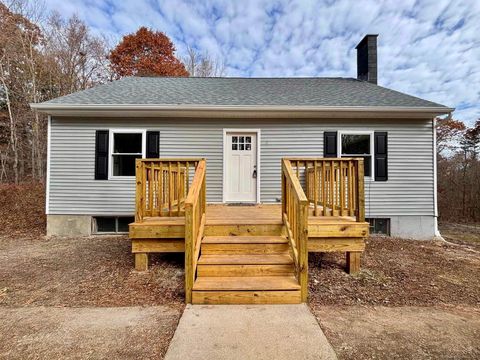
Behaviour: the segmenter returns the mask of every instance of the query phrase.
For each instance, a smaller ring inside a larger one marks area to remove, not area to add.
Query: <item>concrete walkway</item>
[[[253,359],[257,360],[268,359],[336,359],[335,353],[308,307],[304,304],[298,305],[189,305],[184,312],[166,355],[165,360],[226,359]]]

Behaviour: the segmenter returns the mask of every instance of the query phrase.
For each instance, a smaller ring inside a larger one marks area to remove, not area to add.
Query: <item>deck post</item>
[[[194,223],[193,214],[194,210],[191,204],[185,204],[185,298],[187,304],[192,302],[192,291],[194,276],[192,266],[193,256],[192,249],[194,242]]]
[[[304,200],[298,203],[299,220],[298,239],[300,246],[301,269],[300,276],[301,294],[301,298],[302,302],[306,303],[308,298],[308,202]]]
[[[287,212],[286,205],[286,185],[285,178],[283,172],[284,166],[284,161],[282,158],[281,163],[281,195],[282,213],[282,217],[283,219],[283,214]]]
[[[144,200],[143,196],[144,172],[144,164],[141,159],[136,159],[136,198],[135,205],[136,203],[135,220],[136,222],[140,222],[143,220],[143,216]]]
[[[347,269],[346,269],[349,274],[354,274],[359,272],[360,268],[361,252],[356,251],[354,252],[347,252],[346,255],[346,265]]]
[[[135,269],[138,271],[147,271],[148,269],[148,253],[135,253]]]
[[[364,181],[364,161],[363,159],[359,159],[357,169],[357,194],[358,198],[357,203],[358,209],[357,218],[357,222],[364,222],[365,220],[365,204]]]

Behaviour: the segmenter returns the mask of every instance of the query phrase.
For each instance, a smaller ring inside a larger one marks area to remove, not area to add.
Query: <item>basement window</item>
[[[378,234],[390,236],[390,219],[388,218],[371,218],[365,220],[369,222],[369,228],[370,234]]]
[[[93,232],[97,234],[120,233],[128,233],[129,229],[127,224],[134,222],[134,217],[93,217]]]

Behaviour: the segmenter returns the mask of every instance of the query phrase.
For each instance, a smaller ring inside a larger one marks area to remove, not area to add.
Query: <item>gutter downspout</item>
[[[434,186],[434,191],[433,195],[434,205],[434,239],[441,240],[445,241],[440,232],[438,228],[438,188],[437,183],[438,185],[437,174],[437,135],[436,130],[437,122],[436,118],[433,118],[432,123],[433,127],[433,131],[432,136],[433,134],[433,164]]]

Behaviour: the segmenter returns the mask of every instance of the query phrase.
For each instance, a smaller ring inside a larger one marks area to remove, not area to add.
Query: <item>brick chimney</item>
[[[378,34],[369,34],[364,37],[356,47],[357,53],[357,79],[370,82],[370,83],[377,84],[377,40]]]

